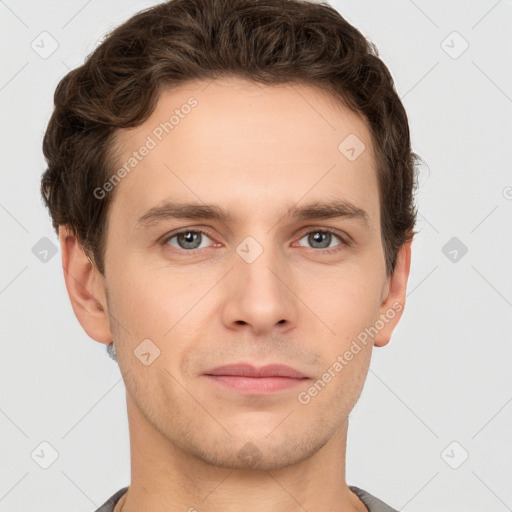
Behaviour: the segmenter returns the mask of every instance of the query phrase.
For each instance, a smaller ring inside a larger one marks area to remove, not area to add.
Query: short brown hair
[[[56,231],[59,225],[68,225],[103,275],[108,212],[113,192],[99,201],[92,192],[104,184],[114,172],[114,135],[117,129],[139,126],[152,114],[162,88],[176,86],[190,80],[238,77],[268,85],[293,83],[313,85],[328,92],[368,122],[377,159],[382,239],[387,275],[394,271],[398,249],[413,238],[416,213],[413,199],[415,184],[415,164],[419,157],[412,152],[407,115],[394,86],[390,72],[378,56],[377,48],[327,3],[302,0],[171,0],[139,12],[109,33],[104,41],[88,56],[83,65],[71,71],[59,82],[54,95],[54,109],[44,137],[43,150],[48,167],[42,176],[41,192]]]

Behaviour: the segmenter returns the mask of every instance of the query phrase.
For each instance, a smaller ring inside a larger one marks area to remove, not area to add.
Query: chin
[[[324,439],[320,438],[311,439],[305,434],[299,437],[291,436],[286,432],[280,436],[276,433],[270,433],[267,429],[261,435],[240,435],[225,440],[223,444],[216,444],[212,446],[197,446],[188,448],[195,456],[208,464],[229,469],[244,470],[260,470],[264,471],[281,469],[298,463],[310,457],[316,452],[327,442],[328,438]]]

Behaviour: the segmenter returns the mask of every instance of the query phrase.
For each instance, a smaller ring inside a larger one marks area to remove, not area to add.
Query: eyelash
[[[299,240],[312,233],[329,233],[335,236],[340,240],[341,244],[331,249],[320,249],[310,248],[314,251],[320,252],[324,254],[333,254],[338,252],[343,249],[343,246],[350,246],[350,243],[335,230],[330,228],[317,228],[305,232],[300,236]],[[212,240],[214,239],[209,235],[207,231],[200,229],[181,229],[183,230],[176,231],[164,237],[161,243],[164,246],[170,247],[172,250],[176,250],[180,252],[193,253],[200,251],[202,249],[192,249],[188,250],[172,247],[168,245],[168,242],[180,234],[185,233],[200,233],[205,235]]]

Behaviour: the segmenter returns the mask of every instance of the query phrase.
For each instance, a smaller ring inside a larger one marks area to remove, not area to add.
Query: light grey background
[[[512,381],[511,377],[512,277],[512,173],[510,151],[512,144],[512,2],[508,0],[450,1],[402,0],[374,1],[339,0],[330,3],[375,43],[390,69],[409,116],[414,150],[428,163],[420,171],[418,235],[413,244],[412,266],[405,312],[389,346],[375,349],[365,388],[350,421],[347,461],[347,483],[362,487],[403,512],[500,512],[512,509]],[[0,511],[91,512],[130,480],[128,432],[123,382],[117,365],[107,357],[104,346],[88,338],[73,315],[62,276],[60,253],[45,253],[44,236],[57,246],[57,239],[39,195],[39,180],[45,165],[40,145],[52,109],[54,88],[68,70],[81,64],[107,30],[155,2],[83,0],[57,1],[0,0],[0,52],[1,156],[0,221],[3,249],[0,270],[0,304],[2,343],[0,362]],[[52,49],[53,38],[59,47],[45,59],[39,55]],[[46,470],[40,466],[51,462],[52,448],[59,456]]]

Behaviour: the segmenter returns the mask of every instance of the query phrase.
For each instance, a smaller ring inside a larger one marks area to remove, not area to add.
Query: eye
[[[324,253],[333,253],[339,251],[345,245],[349,245],[342,238],[340,235],[336,234],[333,230],[325,229],[316,229],[309,232],[299,240],[307,239],[307,243],[311,244],[313,249],[317,249]],[[334,238],[336,238],[342,243],[336,244],[334,249],[331,249]]]
[[[207,240],[213,241],[203,230],[184,229],[173,233],[163,239],[161,243],[166,246],[170,246],[179,251],[191,252],[208,247]],[[349,245],[349,243],[333,230],[324,228],[312,230],[306,233],[299,241],[306,239],[308,244],[311,244],[311,248],[327,254],[334,253]],[[334,239],[338,239],[339,243],[333,246]]]
[[[177,249],[187,250],[200,249],[206,247],[201,245],[204,238],[211,240],[205,232],[199,230],[195,230],[187,229],[173,234],[165,238],[162,243],[169,245]],[[172,239],[176,239],[175,243],[171,243]]]

